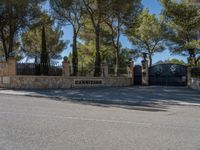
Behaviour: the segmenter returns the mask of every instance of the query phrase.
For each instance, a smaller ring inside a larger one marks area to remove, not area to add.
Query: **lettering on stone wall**
[[[96,86],[99,85],[103,85],[103,80],[99,79],[75,79],[74,81],[74,85],[77,86],[94,86],[92,85]]]

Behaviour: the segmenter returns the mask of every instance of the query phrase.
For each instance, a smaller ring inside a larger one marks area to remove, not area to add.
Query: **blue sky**
[[[159,15],[162,10],[162,8],[158,0],[142,0],[142,5],[143,3],[144,8],[148,8],[150,12],[150,13],[154,14]],[[175,58],[186,61],[187,59],[186,57],[175,55],[171,55],[169,51],[170,50],[166,50],[162,53],[158,53],[153,56],[153,63],[155,63],[160,60],[165,60]],[[72,35],[73,37],[72,28],[70,26],[66,26],[64,27],[63,28],[64,34],[63,38],[65,41],[68,40],[72,41]],[[125,47],[131,48],[132,46],[131,44],[126,37],[122,36],[120,40],[124,48]],[[71,51],[72,48],[69,45],[68,47],[63,53],[64,56],[68,56]],[[138,59],[136,62],[136,64],[140,64],[141,60],[142,59]]]

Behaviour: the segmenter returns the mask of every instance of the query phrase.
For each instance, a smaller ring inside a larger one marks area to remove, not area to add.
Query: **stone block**
[[[6,84],[10,84],[10,77],[3,77],[3,82],[1,83]]]

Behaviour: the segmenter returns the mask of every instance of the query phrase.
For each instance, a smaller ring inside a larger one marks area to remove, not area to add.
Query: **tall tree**
[[[109,15],[109,14],[105,13],[109,10],[110,5],[110,1],[100,0],[83,0],[84,5],[93,27],[95,35],[96,54],[95,55],[95,67],[94,76],[100,76],[101,74],[101,63],[100,46],[100,35],[101,25]]]
[[[147,9],[140,14],[138,21],[138,24],[136,28],[130,28],[126,31],[129,38],[133,44],[136,48],[139,53],[144,52],[148,53],[149,61],[149,66],[152,66],[152,56],[157,52],[162,52],[164,49],[164,38],[166,27],[164,21],[163,22],[161,18],[159,21],[155,15],[149,14],[149,10]]]
[[[168,30],[168,35],[167,37],[170,42],[170,48],[173,53],[175,53],[187,55],[192,52],[193,54],[195,58],[196,56],[196,64],[200,59],[200,38],[199,40],[200,34],[200,9],[197,7],[192,5],[188,5],[188,3],[180,2],[174,2],[171,0],[161,0],[162,4],[164,8],[163,13],[166,17],[166,20],[168,24],[169,29]]]
[[[0,43],[0,61],[2,61],[4,56],[3,51],[3,46],[1,42]]]
[[[48,75],[48,56],[46,42],[46,40],[45,27],[43,24],[42,29],[42,31],[41,38],[42,36],[41,40],[42,38],[41,45],[41,59],[40,57],[41,63],[40,61],[41,65],[41,73],[44,75]]]
[[[109,9],[110,13],[109,17],[105,20],[105,23],[109,26],[111,34],[112,40],[112,44],[115,50],[115,74],[118,75],[118,70],[120,63],[120,52],[121,48],[120,39],[121,35],[124,31],[126,26],[128,26],[135,21],[135,19],[138,15],[141,9],[141,1],[139,0],[131,1],[133,0],[126,0],[122,1],[116,0],[111,0],[111,8]]]
[[[19,32],[23,30],[35,21],[36,17],[40,14],[40,9],[39,4],[45,0],[22,0],[18,1],[14,0],[1,0],[0,3],[0,39],[3,45],[4,54],[6,59],[7,60],[10,55],[13,51],[14,43],[15,39],[18,35]]]
[[[82,69],[82,65],[85,64],[84,66],[86,66],[90,67],[90,69],[94,71],[95,58],[96,54],[95,47],[96,49],[96,39],[95,41],[96,34],[95,34],[93,26],[89,18],[86,17],[83,21],[84,26],[81,28],[79,36],[81,41],[79,44],[79,49],[80,55],[79,53],[79,58],[81,62],[79,62],[80,70]],[[106,63],[113,64],[114,64],[113,58],[114,58],[115,51],[112,45],[112,39],[109,28],[108,27],[105,23],[101,23],[101,26],[99,39],[99,43],[101,46],[100,56],[102,60],[108,62]],[[84,62],[81,61],[83,60]],[[112,63],[111,62],[112,60]]]
[[[73,30],[73,51],[73,62],[72,60],[73,66],[73,75],[76,76],[78,72],[78,55],[77,42],[78,34],[82,25],[81,21],[83,16],[83,4],[82,0],[50,0],[50,3],[53,10],[53,15],[58,19],[60,23],[65,24],[69,24],[72,26]]]
[[[59,54],[63,51],[67,44],[62,40],[61,39],[63,35],[63,31],[61,31],[59,26],[55,26],[54,23],[54,21],[50,21],[51,20],[52,20],[48,15],[44,14],[45,16],[45,18],[41,18],[41,21],[42,23],[47,22],[45,23],[46,37],[46,42],[48,57],[49,58],[48,62],[50,63],[51,59],[58,58],[59,58]],[[25,53],[27,57],[31,57],[35,58],[35,63],[36,63],[40,62],[38,58],[41,53],[41,46],[42,36],[41,38],[42,30],[41,25],[38,25],[37,27],[29,29],[25,32],[22,35],[22,48]],[[49,21],[45,21],[45,20],[49,20]]]

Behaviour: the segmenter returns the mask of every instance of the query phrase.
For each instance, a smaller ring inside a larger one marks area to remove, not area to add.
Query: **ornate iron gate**
[[[187,67],[183,65],[173,64],[158,64],[160,65],[156,65],[149,68],[149,84],[151,85],[155,85],[172,86],[186,86],[187,84]]]

